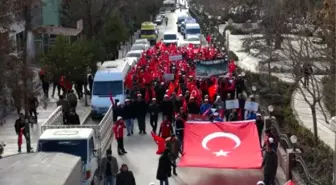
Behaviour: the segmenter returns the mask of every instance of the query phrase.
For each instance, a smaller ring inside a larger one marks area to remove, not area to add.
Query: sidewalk
[[[3,156],[6,156],[19,153],[18,152],[17,139],[18,138],[15,132],[14,126],[15,122],[18,117],[19,116],[15,113],[11,113],[4,119],[6,123],[2,126],[0,126],[0,142],[4,142],[6,145]],[[40,105],[37,110],[38,114],[38,123],[32,127],[30,127],[31,143],[31,145],[34,151],[36,148],[38,139],[40,135],[40,130],[41,126],[47,119],[56,108],[56,105],[57,99],[55,99],[51,98],[47,108],[46,110]],[[79,114],[80,118],[81,121],[87,118],[90,112],[89,113],[90,108],[85,106],[83,101],[79,101],[77,108],[77,113]],[[26,152],[26,142],[24,138],[23,137],[22,152]]]
[[[304,92],[304,93],[300,92],[299,88],[294,91],[292,98],[291,106],[293,109],[294,113],[301,125],[302,125],[306,128],[311,130],[312,133],[313,131],[313,120],[311,110],[309,104],[305,101],[304,96],[306,96],[306,97],[311,104],[313,102],[313,98],[310,93],[309,94],[307,89],[302,88]],[[327,145],[332,149],[335,150],[335,133],[331,127],[331,125],[327,123],[323,114],[325,111],[328,122],[330,118],[330,114],[324,105],[324,102],[321,102],[322,108],[317,104],[316,107],[316,112],[318,131],[318,137]],[[322,76],[315,76],[317,80],[318,80],[322,79]],[[313,91],[312,85],[309,86],[310,91],[314,92]],[[316,91],[321,89],[322,91],[322,84],[320,88],[316,88]]]

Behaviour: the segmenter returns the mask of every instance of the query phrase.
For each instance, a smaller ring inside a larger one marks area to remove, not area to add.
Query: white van
[[[73,128],[69,129],[48,129],[42,133],[38,141],[37,150],[39,152],[57,152],[69,154],[80,157],[82,161],[83,166],[82,167],[82,185],[89,185],[93,184],[98,174],[98,159],[96,153],[95,147],[96,143],[94,134],[94,130],[91,128],[82,128],[80,129]]]
[[[124,80],[130,68],[129,62],[125,62],[125,59],[119,59],[112,61],[106,61],[101,65],[99,69],[96,73],[94,77],[92,92],[91,103],[91,117],[99,117],[103,116],[108,110],[111,104],[110,97],[111,95],[115,101],[118,99],[120,103],[124,103],[125,96]]]
[[[172,44],[178,45],[178,42],[179,40],[177,32],[166,31],[165,33],[164,31],[163,39],[163,43],[167,45]]]
[[[201,32],[200,25],[197,23],[187,23],[185,27],[185,35],[184,33],[185,38],[189,35],[191,35],[200,36]]]

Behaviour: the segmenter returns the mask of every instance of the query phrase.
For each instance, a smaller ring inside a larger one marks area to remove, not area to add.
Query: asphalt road
[[[159,156],[155,154],[157,149],[157,147],[150,135],[150,129],[149,120],[147,117],[146,121],[147,125],[146,124],[147,135],[139,135],[137,123],[135,120],[135,131],[133,136],[125,136],[124,143],[127,154],[123,156],[118,156],[116,151],[117,143],[113,141],[112,148],[113,155],[117,157],[119,165],[123,164],[127,164],[130,170],[134,173],[137,185],[148,185],[151,183],[160,184],[156,177]],[[169,184],[172,185],[224,185],[254,185],[258,181],[264,179],[261,170],[235,170],[213,169],[191,168],[178,168],[177,170],[178,176],[174,176],[169,179]],[[167,26],[164,24],[159,26],[159,39],[161,39],[164,31],[177,31],[176,21],[178,9],[175,13],[167,12],[165,16],[168,16],[169,22]],[[180,34],[180,39],[183,39]]]

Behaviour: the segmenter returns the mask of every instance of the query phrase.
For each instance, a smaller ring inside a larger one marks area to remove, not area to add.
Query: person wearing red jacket
[[[170,137],[171,134],[173,130],[171,122],[167,119],[167,116],[164,116],[164,121],[162,122],[160,126],[159,135],[160,137],[165,139],[169,137]]]
[[[126,127],[126,126],[122,118],[123,117],[118,116],[116,121],[113,127],[113,131],[115,136],[116,141],[117,139],[118,154],[121,155],[122,155],[127,153],[125,149],[124,148],[124,144],[123,140],[124,134],[124,130]]]

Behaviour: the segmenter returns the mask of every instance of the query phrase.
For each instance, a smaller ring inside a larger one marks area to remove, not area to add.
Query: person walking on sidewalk
[[[14,124],[16,135],[17,133],[18,139],[18,151],[20,154],[21,150],[22,140],[22,136],[24,133],[25,124],[24,120],[24,116],[21,112],[20,114],[19,117],[15,122],[15,126]]]
[[[156,98],[152,98],[152,102],[149,106],[148,111],[150,115],[150,124],[152,128],[152,130],[155,134],[157,130],[158,119],[158,115],[160,110],[159,108],[160,108],[159,106],[156,102]]]
[[[101,173],[101,177],[104,181],[104,185],[115,185],[116,179],[116,177],[118,173],[118,163],[116,158],[112,156],[112,152],[109,148],[106,152],[106,158],[105,156],[102,160],[101,167],[102,165]]]

